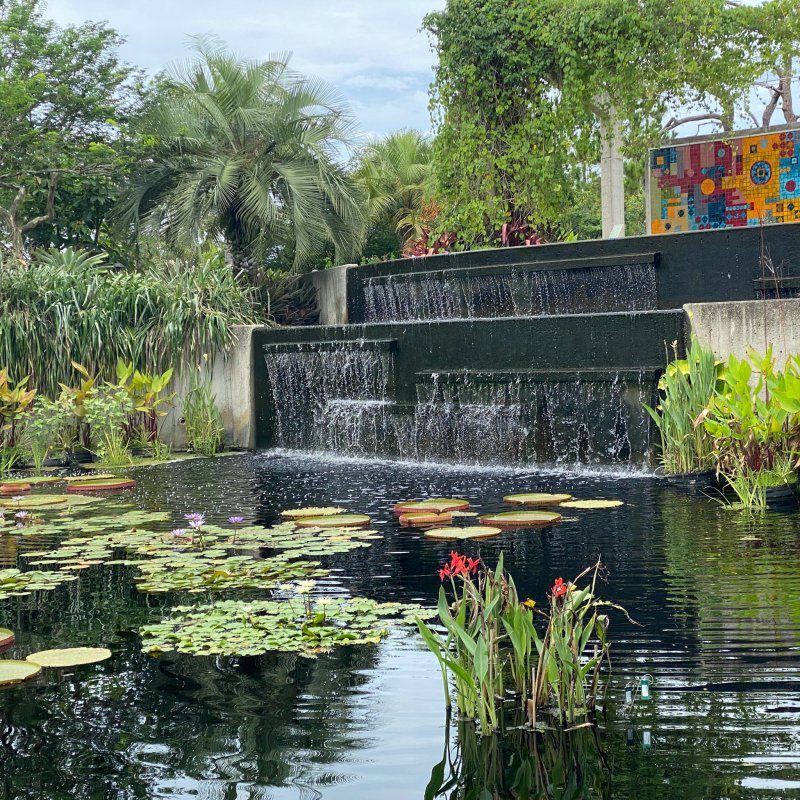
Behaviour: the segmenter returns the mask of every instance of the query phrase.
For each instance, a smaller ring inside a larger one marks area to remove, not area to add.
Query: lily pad
[[[5,686],[20,683],[38,676],[41,672],[41,666],[27,661],[15,660],[0,660],[0,686]]]
[[[428,500],[416,501],[407,501],[396,504],[394,508],[394,513],[398,516],[411,513],[442,513],[456,511],[464,511],[470,508],[470,503],[465,500],[453,498],[433,498]]]
[[[66,648],[41,651],[28,655],[25,660],[42,667],[60,668],[69,667],[100,662],[110,658],[112,654],[108,648],[98,648],[80,647],[78,648]]]
[[[49,475],[51,476],[32,476],[10,481],[4,481],[3,483],[7,485],[22,484],[29,484],[32,486],[36,486],[50,484],[61,483],[65,481],[64,477]]]
[[[370,524],[371,520],[369,516],[356,514],[338,514],[331,516],[323,516],[297,519],[296,523],[298,528],[318,527],[321,528],[331,528],[362,527]]]
[[[71,484],[67,486],[67,492],[72,493],[87,492],[123,490],[134,488],[136,484],[135,480],[131,479],[93,479]]]
[[[0,628],[0,650],[4,650],[13,645],[15,641],[15,636],[14,632],[9,629],[5,628]]]
[[[71,485],[74,484],[102,480],[117,480],[118,476],[110,473],[106,474],[96,474],[92,473],[87,475],[69,476],[63,479],[66,482]]]
[[[59,572],[37,571],[24,572],[15,568],[0,570],[0,600],[10,596],[25,596],[34,591],[51,590],[68,581],[76,580],[76,576],[65,575]]]
[[[154,654],[170,651],[206,656],[222,655],[233,656],[258,655],[272,651],[292,652],[310,658],[339,646],[375,644],[387,635],[392,627],[399,624],[414,625],[416,617],[429,618],[436,612],[414,605],[395,603],[381,603],[363,597],[345,598],[311,598],[302,585],[295,590],[304,594],[282,601],[221,601],[212,605],[193,607],[185,606],[173,608],[171,617],[162,622],[142,629],[143,651]]]
[[[491,527],[482,524],[481,526],[435,528],[425,531],[424,535],[428,538],[439,540],[459,540],[492,538],[502,533],[502,529],[495,527]]]
[[[553,512],[539,511],[514,511],[480,516],[481,525],[508,527],[534,527],[543,526],[558,522],[562,519],[561,515]]]
[[[331,516],[342,513],[346,509],[339,507],[308,507],[304,508],[281,511],[280,516],[291,519],[297,519],[307,517],[324,517]]]
[[[508,495],[503,498],[504,503],[532,506],[544,506],[557,505],[573,499],[572,495],[566,494],[534,493],[523,493],[519,494]]]
[[[447,525],[452,522],[452,515],[448,513],[439,514],[431,512],[432,513],[420,513],[404,514],[399,517],[399,521],[401,525],[410,527],[430,525]]]
[[[0,508],[19,510],[38,510],[54,506],[65,505],[69,498],[65,495],[34,494],[23,498],[19,500],[5,499],[0,499]]]
[[[0,484],[0,495],[15,495],[30,492],[32,487],[29,483],[21,482],[15,482],[13,483],[6,483]]]
[[[572,500],[561,504],[561,507],[584,509],[599,509],[619,507],[624,505],[623,501],[615,500]]]

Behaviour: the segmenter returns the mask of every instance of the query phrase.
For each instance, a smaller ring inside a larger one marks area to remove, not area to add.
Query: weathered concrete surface
[[[235,341],[229,352],[212,354],[201,366],[205,375],[210,376],[211,388],[221,413],[225,432],[225,443],[227,447],[240,448],[254,448],[255,442],[252,333],[263,326],[234,326],[232,330]],[[185,426],[183,422],[183,403],[189,384],[189,369],[196,365],[186,365],[181,373],[174,380],[173,390],[176,394],[173,408],[161,422],[160,429],[161,438],[175,450],[186,449]]]
[[[317,302],[320,312],[319,325],[348,325],[347,296],[347,268],[357,265],[352,264],[339,266],[323,270],[315,270],[308,275],[317,292]]]
[[[771,343],[777,367],[782,368],[789,356],[800,354],[800,299],[784,299],[710,303],[691,303],[684,305],[688,323],[702,345],[712,350],[722,360],[733,354],[740,358],[746,357],[748,345],[763,354]]]

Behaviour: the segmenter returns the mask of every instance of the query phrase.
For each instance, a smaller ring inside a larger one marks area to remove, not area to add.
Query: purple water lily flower
[[[180,528],[176,528],[178,529],[173,529],[171,532],[173,536],[183,536],[187,534],[187,533],[186,529]]]
[[[191,522],[199,522],[201,525],[205,523],[205,513],[193,512],[185,515],[184,514],[184,518]]]
[[[228,522],[234,525],[236,525],[240,524],[244,521],[244,517],[242,516],[232,516],[228,518]]]
[[[19,519],[24,519],[28,516],[28,512],[23,510],[21,511],[16,512],[14,516]]]
[[[18,503],[24,499],[25,499],[24,495],[17,495],[11,497],[11,500]]]

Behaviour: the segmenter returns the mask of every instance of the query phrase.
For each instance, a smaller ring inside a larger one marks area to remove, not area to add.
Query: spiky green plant
[[[203,353],[226,349],[232,342],[231,325],[259,322],[251,290],[242,287],[233,277],[220,251],[213,251],[192,263],[165,261],[154,262],[142,270],[96,268],[70,256],[60,260],[52,255],[23,269],[8,269],[0,274],[0,365],[13,365],[16,375],[30,375],[30,385],[53,399],[60,394],[59,383],[70,384],[74,376],[72,362],[81,364],[100,380],[114,380],[118,360],[161,373],[183,361],[196,362]]]

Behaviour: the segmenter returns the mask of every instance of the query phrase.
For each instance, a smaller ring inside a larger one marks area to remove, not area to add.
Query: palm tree
[[[245,269],[254,277],[255,264],[287,247],[294,252],[295,269],[309,266],[329,242],[333,244],[338,261],[350,260],[358,253],[364,229],[364,191],[340,163],[353,137],[352,121],[338,95],[322,83],[290,71],[287,56],[261,61],[245,61],[231,54],[218,41],[200,37],[194,41],[198,56],[183,69],[173,68],[149,118],[149,131],[156,143],[156,154],[141,170],[122,205],[122,218],[138,230],[145,229],[183,243],[195,244],[208,238],[223,239],[235,269]]]
[[[421,237],[424,219],[422,215],[424,201],[431,198],[433,191],[432,142],[417,130],[406,130],[394,133],[383,139],[368,144],[360,154],[355,174],[367,191],[369,220],[373,225],[386,218],[390,218],[399,236],[401,245]]]

